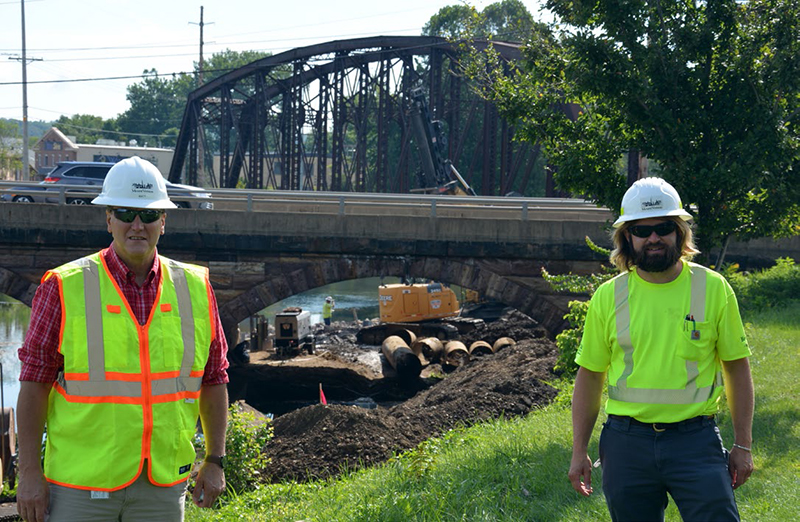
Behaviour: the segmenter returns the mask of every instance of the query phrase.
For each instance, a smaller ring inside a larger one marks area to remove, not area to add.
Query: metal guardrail
[[[181,189],[180,192],[211,194],[208,200],[214,203],[215,208],[226,210],[241,210],[246,212],[277,211],[310,212],[344,216],[368,211],[372,215],[378,209],[385,209],[400,215],[426,216],[434,218],[456,214],[460,217],[488,217],[488,213],[512,219],[528,220],[534,214],[541,211],[567,213],[608,213],[606,209],[583,199],[480,196],[460,196],[417,194],[386,194],[339,192],[222,189]],[[57,184],[49,186],[28,182],[0,182],[0,194],[7,193],[13,186],[15,194],[29,194],[34,197],[43,193],[42,186],[49,193],[48,198],[57,196],[59,204],[67,204],[68,197],[85,198],[99,194],[101,186],[93,186]],[[177,190],[171,189],[171,197],[179,202],[182,198],[174,195]]]

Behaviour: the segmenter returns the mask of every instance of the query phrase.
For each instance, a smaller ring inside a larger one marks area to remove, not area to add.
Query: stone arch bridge
[[[486,297],[517,308],[542,324],[553,336],[567,326],[563,318],[571,296],[554,294],[540,277],[542,267],[553,273],[588,273],[597,271],[604,258],[586,247],[585,236],[604,245],[611,213],[579,200],[515,198],[471,198],[317,193],[216,191],[214,211],[180,209],[168,212],[166,234],[159,244],[159,252],[175,259],[207,266],[219,301],[221,315],[228,339],[233,341],[238,323],[269,305],[303,291],[344,280],[378,276],[423,277],[476,290]],[[48,269],[110,245],[102,207],[4,203],[0,205],[0,291],[30,306],[41,275]],[[792,243],[763,242],[729,247],[730,257],[749,267],[785,254],[800,258],[800,240]]]

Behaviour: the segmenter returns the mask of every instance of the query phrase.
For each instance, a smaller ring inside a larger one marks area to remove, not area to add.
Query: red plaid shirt
[[[58,352],[60,339],[61,305],[57,280],[53,276],[42,283],[38,288],[33,299],[30,326],[18,355],[23,364],[19,381],[31,381],[47,383],[53,383],[64,366],[63,355]],[[124,263],[111,246],[101,252],[112,276],[117,282],[139,323],[145,324],[154,305],[157,293],[161,267],[157,255],[142,287],[138,286],[135,281],[135,275]],[[213,288],[210,293],[212,316],[216,324],[215,328],[216,336],[211,342],[209,356],[202,381],[204,385],[224,384],[228,382],[227,371],[228,363],[226,358],[227,346],[220,319]]]

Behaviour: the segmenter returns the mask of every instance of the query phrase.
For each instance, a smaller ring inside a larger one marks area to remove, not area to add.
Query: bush
[[[556,336],[556,343],[559,350],[559,354],[557,362],[554,368],[555,371],[570,376],[575,376],[578,370],[578,366],[575,362],[575,358],[582,338],[588,305],[588,301],[571,301],[569,304],[569,313],[564,316],[569,322],[572,328],[564,330]]]
[[[556,336],[556,344],[559,350],[559,356],[554,371],[573,378],[577,373],[578,367],[574,360],[582,338],[584,324],[588,307],[588,301],[570,301],[569,306],[569,313],[564,316],[572,328],[566,329]],[[543,278],[548,282],[554,291],[563,291],[575,293],[585,293],[591,296],[600,285],[615,276],[616,272],[613,267],[603,266],[601,274],[577,275],[572,274],[564,275],[553,275],[542,269]],[[607,257],[610,251],[597,245],[587,236],[585,240],[590,249]]]
[[[752,311],[783,306],[792,301],[800,299],[800,267],[790,258],[779,258],[773,267],[751,273],[738,271],[738,265],[726,265],[722,271],[736,293],[742,311]]]
[[[226,458],[225,471],[226,487],[222,497],[233,497],[240,493],[253,488],[264,481],[262,471],[270,461],[263,453],[263,449],[274,433],[271,421],[267,418],[257,418],[254,413],[242,410],[234,403],[229,409],[228,422],[226,432]],[[202,436],[195,438],[195,448],[201,456],[205,450]]]

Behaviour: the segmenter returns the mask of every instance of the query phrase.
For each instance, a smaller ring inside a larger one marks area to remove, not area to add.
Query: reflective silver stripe
[[[706,291],[706,279],[707,275],[706,270],[699,267],[690,267],[691,283],[691,293],[690,314],[693,315],[695,322],[705,322]]]
[[[190,392],[196,392],[200,390],[202,382],[202,377],[179,377],[175,378],[153,380],[151,389],[153,396],[166,395],[187,391]]]
[[[89,381],[101,381],[105,379],[104,343],[102,317],[102,303],[100,291],[100,277],[98,264],[88,258],[83,258],[77,261],[78,265],[82,267],[84,287],[87,347]]]
[[[633,403],[672,404],[691,404],[704,402],[710,398],[715,386],[711,385],[703,388],[681,389],[649,389],[639,388],[619,390],[615,387],[609,386],[609,397],[616,400]]]
[[[170,260],[169,265],[178,302],[179,313],[181,321],[181,328],[183,344],[183,355],[180,372],[181,377],[188,378],[191,372],[195,356],[195,330],[192,303],[185,271],[180,265]]]
[[[617,340],[624,354],[623,358],[625,365],[623,371],[615,385],[609,385],[608,392],[611,399],[625,402],[638,403],[671,404],[690,404],[704,402],[712,396],[714,389],[722,384],[721,372],[716,372],[714,384],[697,389],[697,378],[699,374],[697,361],[686,361],[687,384],[684,389],[627,388],[627,379],[633,371],[633,347],[630,335],[630,316],[628,280],[630,275],[626,273],[615,279],[615,312],[617,335]],[[705,321],[706,287],[706,271],[701,267],[692,268],[687,266],[690,271],[691,285],[690,312],[694,317],[695,322]]]
[[[142,387],[140,382],[114,381],[106,381],[104,380],[99,382],[66,380],[62,372],[58,377],[58,381],[68,395],[87,397],[99,397],[114,396],[129,397],[133,398],[142,396]]]
[[[617,339],[623,352],[624,369],[616,384],[616,388],[620,390],[627,390],[627,379],[633,371],[633,347],[630,334],[630,310],[628,297],[629,293],[628,280],[629,282],[629,273],[626,273],[615,279],[615,312],[617,335]]]

